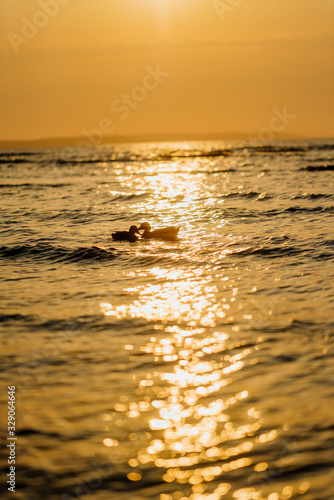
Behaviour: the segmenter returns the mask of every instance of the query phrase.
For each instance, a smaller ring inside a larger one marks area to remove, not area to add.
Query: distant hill
[[[191,134],[143,134],[128,136],[105,136],[100,138],[99,141],[94,142],[94,138],[91,139],[83,137],[70,137],[48,138],[33,140],[6,140],[0,141],[0,148],[4,149],[19,148],[54,147],[84,145],[94,145],[116,143],[149,142],[177,142],[181,141],[232,140],[254,140],[258,137],[258,133],[243,133],[231,132],[229,133]],[[286,133],[280,134],[276,133],[274,139],[282,139],[299,140],[307,138],[300,135]]]

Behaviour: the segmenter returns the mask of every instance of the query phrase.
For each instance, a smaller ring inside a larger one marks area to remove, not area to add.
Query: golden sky
[[[46,137],[85,136],[97,129],[105,135],[120,135],[150,133],[189,133],[244,132],[259,135],[264,129],[315,137],[334,137],[334,0],[0,0],[1,114],[0,139],[33,139]]]

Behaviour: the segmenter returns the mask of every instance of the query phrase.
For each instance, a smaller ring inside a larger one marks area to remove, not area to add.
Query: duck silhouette
[[[180,226],[177,227],[173,226],[168,227],[154,230],[152,231],[150,224],[147,222],[145,222],[140,225],[139,230],[143,230],[145,231],[141,234],[142,238],[147,239],[151,239],[153,238],[165,240],[173,240],[177,239],[178,231],[179,233]]]
[[[130,231],[118,231],[114,233],[112,233],[112,236],[113,240],[120,241],[125,241],[134,242],[138,240],[138,238],[137,234],[141,234],[138,229],[137,226],[131,226],[129,230]]]

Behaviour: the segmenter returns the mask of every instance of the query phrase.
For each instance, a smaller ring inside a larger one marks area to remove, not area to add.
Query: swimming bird
[[[117,241],[125,241],[134,242],[138,240],[138,236],[135,235],[137,234],[141,234],[138,229],[137,226],[131,226],[129,230],[130,231],[118,231],[114,233],[112,233],[112,238]]]
[[[150,224],[147,222],[145,222],[140,225],[139,230],[144,230],[144,232],[140,235],[145,239],[149,239],[153,238],[165,240],[173,240],[177,239],[178,231],[179,233],[180,226],[177,227],[173,226],[168,227],[154,230],[152,232]]]

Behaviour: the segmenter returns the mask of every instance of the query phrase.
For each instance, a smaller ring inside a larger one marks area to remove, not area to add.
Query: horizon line
[[[274,138],[270,140],[261,140],[258,133],[234,132],[219,132],[215,133],[159,133],[133,134],[113,136],[101,136],[97,142],[96,139],[82,136],[52,137],[33,139],[8,139],[0,140],[0,148],[6,149],[10,147],[40,147],[75,146],[79,145],[88,147],[97,146],[108,144],[144,142],[177,142],[203,140],[203,141],[224,140],[243,140],[263,142],[271,142],[277,140],[334,140],[334,136],[320,137],[308,136],[296,133],[276,133]]]

